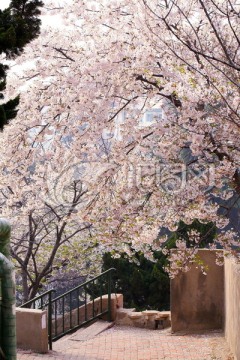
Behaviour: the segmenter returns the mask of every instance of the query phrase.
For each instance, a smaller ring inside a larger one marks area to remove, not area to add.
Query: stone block
[[[17,345],[18,348],[32,350],[39,353],[48,353],[48,330],[47,315],[47,311],[23,308],[16,308],[16,323]]]

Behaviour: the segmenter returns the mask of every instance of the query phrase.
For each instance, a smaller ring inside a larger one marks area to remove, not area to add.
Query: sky
[[[10,2],[10,0],[0,0],[0,9],[2,10],[9,6]]]

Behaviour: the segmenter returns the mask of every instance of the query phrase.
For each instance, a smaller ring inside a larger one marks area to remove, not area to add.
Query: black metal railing
[[[77,329],[98,318],[106,316],[108,321],[111,321],[111,304],[112,272],[116,270],[112,268],[86,282],[55,298],[52,297],[54,290],[50,290],[23,304],[21,307],[30,307],[36,309],[42,309],[46,308],[48,311],[48,333],[49,349],[52,350],[52,342],[72,331]]]

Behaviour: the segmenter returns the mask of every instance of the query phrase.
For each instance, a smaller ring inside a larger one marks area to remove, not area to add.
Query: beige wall
[[[171,281],[171,292],[170,296],[171,306],[171,310],[172,332],[190,330],[192,331],[223,328],[224,322],[224,270],[223,266],[218,266],[215,261],[216,257],[215,252],[207,250],[199,250],[199,256],[209,268],[208,275],[203,275],[200,270],[193,265],[190,271],[186,273],[182,273],[172,280]]]
[[[225,334],[226,338],[231,350],[234,354],[236,360],[240,359],[240,264],[237,264],[235,260],[227,258],[225,260]]]
[[[16,308],[16,321],[17,343],[17,347],[19,348],[32,350],[40,353],[44,353],[48,352],[48,340],[47,317],[47,311],[38,310],[22,308]]]

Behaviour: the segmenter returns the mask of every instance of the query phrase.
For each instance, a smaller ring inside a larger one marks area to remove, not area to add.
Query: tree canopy
[[[46,200],[52,205],[71,206],[66,189],[72,179],[82,179],[87,197],[78,210],[62,220],[91,224],[91,241],[98,243],[108,251],[112,248],[129,254],[140,251],[150,258],[153,250],[164,249],[166,238],[158,236],[160,228],[165,227],[172,231],[176,230],[180,221],[190,225],[196,218],[201,223],[213,223],[219,230],[210,248],[220,246],[232,252],[238,245],[238,229],[229,227],[229,208],[239,204],[240,181],[239,172],[239,145],[237,140],[240,134],[239,91],[240,50],[239,27],[239,2],[226,0],[181,0],[83,1],[80,7],[78,1],[72,0],[59,7],[48,0],[45,13],[57,18],[58,25],[43,29],[41,35],[27,46],[23,54],[15,60],[19,66],[31,61],[27,74],[12,73],[6,91],[9,96],[15,96],[22,89],[18,117],[6,129],[0,141],[2,173],[1,177],[4,199],[3,214],[22,221],[27,225],[29,213],[37,207],[41,207]],[[194,261],[200,242],[194,241],[190,252],[185,252],[190,261]],[[187,262],[182,259],[175,258],[175,263],[187,269]],[[187,250],[186,240],[177,243],[178,249]],[[143,120],[149,114],[150,122]]]

